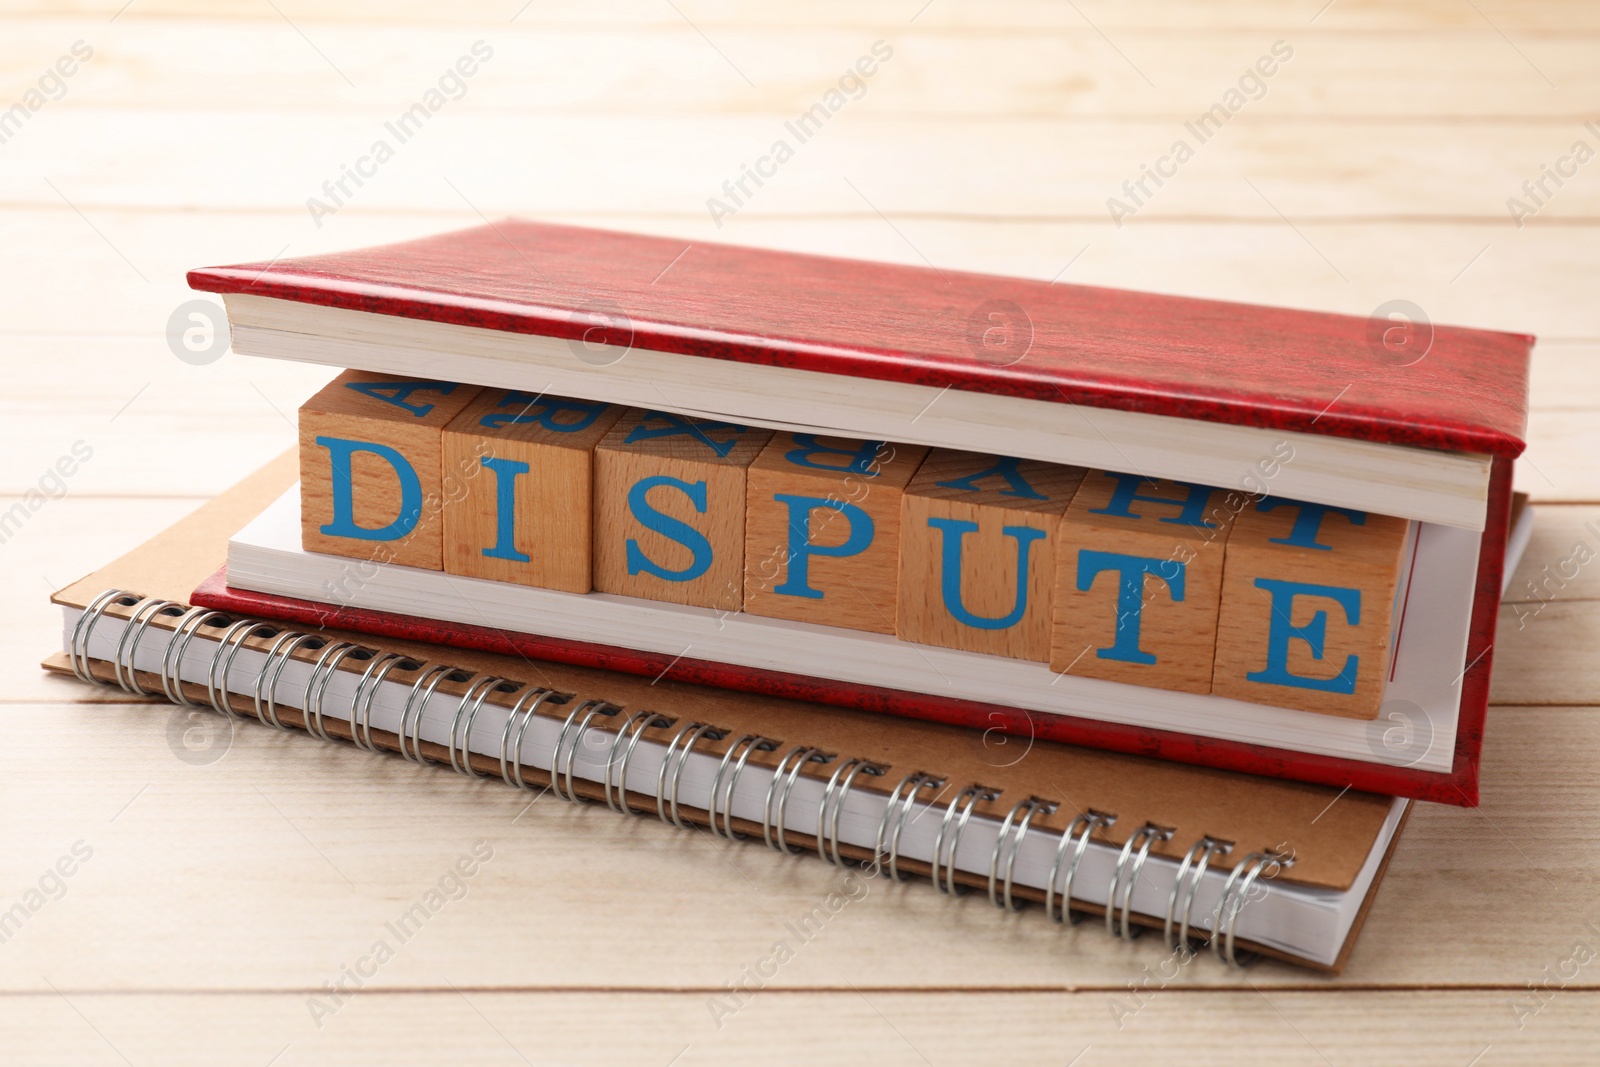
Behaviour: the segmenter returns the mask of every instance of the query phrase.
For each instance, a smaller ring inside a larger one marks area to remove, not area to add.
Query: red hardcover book
[[[1296,458],[1273,477],[1273,494],[1482,531],[1453,762],[1447,773],[1320,755],[811,678],[255,594],[227,587],[220,575],[196,590],[195,604],[688,680],[1240,770],[1459,804],[1476,804],[1478,764],[1511,496],[1511,460],[1524,449],[1530,336],[1165,296],[515,221],[377,249],[191,271],[192,286],[225,296],[237,352],[675,410],[755,424],[993,452],[1259,491],[1257,459],[1288,441]]]
[[[1482,539],[1453,760],[1448,773],[1396,766],[1054,714],[1033,714],[1018,708],[833,681],[693,659],[297,599],[229,587],[223,567],[195,589],[190,601],[196,606],[311,625],[691,682],[934,721],[1026,738],[1037,738],[1269,776],[1331,785],[1462,806],[1477,805],[1479,764],[1488,700],[1493,645],[1511,511],[1510,463],[1497,459],[1491,489],[1491,509]]]

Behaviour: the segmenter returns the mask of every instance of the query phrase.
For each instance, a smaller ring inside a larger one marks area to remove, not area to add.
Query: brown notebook
[[[1156,928],[1153,951],[1208,952],[1236,961],[1254,952],[1337,973],[1349,954],[1406,816],[1405,801],[906,720],[573,666],[235,618],[186,606],[186,595],[223,563],[228,538],[290,486],[296,476],[292,452],[264,468],[146,544],[55,594],[66,615],[62,651],[45,660],[46,668],[159,697],[424,760],[683,826],[692,823],[790,851],[811,850],[830,862],[862,862],[878,877],[930,876],[944,892],[976,891],[1001,906],[1043,903],[1042,915],[1058,920],[1091,917],[1118,937]],[[1051,924],[1040,918],[1037,936],[1051,936]]]

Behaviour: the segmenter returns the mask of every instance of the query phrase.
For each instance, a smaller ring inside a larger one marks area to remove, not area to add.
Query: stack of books
[[[1346,962],[1413,800],[1475,805],[1496,610],[1532,515],[1510,491],[1526,418],[1529,336],[1439,327],[1423,342],[1367,320],[512,221],[387,248],[192,272],[194,287],[224,295],[237,352],[339,368],[299,413],[299,447],[142,548],[61,592],[65,648],[45,665],[91,680],[537,789],[906,878],[1074,922],[1091,913],[1123,939],[1153,926],[1185,960],[1204,947],[1229,963],[1255,952],[1333,972]]]

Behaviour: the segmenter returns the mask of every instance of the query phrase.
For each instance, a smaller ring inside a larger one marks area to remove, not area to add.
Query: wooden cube
[[[593,449],[627,410],[621,406],[532,394],[515,390],[485,389],[444,428],[442,461],[445,484],[458,490],[444,494],[444,571],[450,573],[580,593],[591,591]]]
[[[735,611],[741,607],[747,469],[772,436],[770,431],[662,412],[629,410],[598,444],[594,454],[594,588],[601,592]]]
[[[1407,563],[1411,524],[1403,519],[1267,496],[1240,512],[1228,541],[1212,690],[1216,694],[1259,703],[1369,720],[1377,717],[1389,673],[1402,570]]]
[[[751,466],[749,474],[744,611],[754,614],[892,635],[896,626],[902,493],[926,455],[924,447],[795,433],[778,433]]]
[[[479,393],[478,387],[348,370],[302,405],[299,411],[299,447],[301,479],[302,543],[306,550],[436,570],[442,570],[441,505],[441,439],[443,428]]]
[[[903,640],[1042,662],[1049,660],[1058,525],[1086,472],[1083,468],[962,451],[933,449],[905,490],[902,502],[897,634]]]
[[[1058,529],[1058,562],[1050,663],[1054,671],[1199,694],[1210,690],[1225,548],[1236,515],[1247,499],[1239,492],[1115,472],[1091,471],[1085,476]]]

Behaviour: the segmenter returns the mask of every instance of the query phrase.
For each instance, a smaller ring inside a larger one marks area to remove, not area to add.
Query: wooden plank
[[[1359,118],[1260,123],[1246,110],[1219,129],[1173,119],[905,118],[842,107],[832,117],[800,127],[792,113],[724,116],[709,122],[691,115],[534,115],[445,107],[418,129],[394,125],[430,84],[426,81],[382,111],[330,109],[294,116],[295,138],[280,140],[282,113],[206,108],[143,111],[135,124],[117,107],[45,109],[5,145],[11,163],[0,177],[0,197],[6,204],[60,207],[62,195],[87,213],[122,205],[244,210],[300,205],[310,229],[353,203],[369,210],[422,210],[461,203],[446,179],[490,217],[530,203],[547,213],[632,210],[700,216],[716,227],[707,202],[716,197],[726,217],[860,214],[947,215],[1140,224],[1155,220],[1292,220],[1479,221],[1520,237],[1506,200],[1518,196],[1530,226],[1600,219],[1600,183],[1575,177],[1538,195],[1521,188],[1584,139],[1593,154],[1600,137],[1567,118],[1548,124]],[[642,183],[634,163],[595,167],[619,143],[650,164],[650,182]],[[1006,181],[995,181],[995,159],[1006,159]],[[767,173],[761,184],[745,175],[746,165]]]
[[[1559,120],[1576,128],[1600,107],[1600,71],[1587,61],[1595,46],[1594,31],[1542,35],[1513,48],[1486,23],[1428,33],[1330,33],[1288,20],[1250,29],[1202,31],[1206,47],[1195,48],[1196,31],[1140,28],[1118,35],[1116,49],[1080,19],[1048,27],[941,25],[939,4],[913,23],[897,18],[878,24],[716,25],[715,46],[669,8],[652,7],[643,25],[549,22],[540,4],[517,19],[427,26],[313,19],[316,48],[264,4],[220,34],[201,20],[142,19],[143,0],[112,26],[82,18],[12,17],[0,49],[0,76],[21,85],[36,81],[49,59],[80,38],[96,50],[49,112],[101,105],[123,109],[192,109],[196,79],[206,83],[205,108],[233,112],[326,112],[332,97],[340,110],[389,118],[436,81],[453,60],[481,38],[494,53],[449,106],[451,113],[718,115],[758,114],[794,117],[807,109],[880,39],[894,54],[860,91],[851,82],[849,111],[875,115],[1069,118],[1158,117],[1176,127],[1215,104],[1279,40],[1294,53],[1270,78],[1246,81],[1249,121],[1307,116],[1447,116],[1457,119]],[[1425,50],[1429,63],[1410,61]]]
[[[1369,315],[1384,302],[1404,298],[1421,307],[1430,321],[1521,331],[1568,339],[1600,339],[1600,310],[1588,299],[1597,271],[1582,227],[1531,224],[1521,231],[1489,224],[1257,222],[1114,224],[889,216],[889,222],[866,209],[839,217],[735,217],[718,229],[696,204],[687,214],[632,213],[621,203],[606,214],[541,213],[474,200],[490,218],[507,213],[681,237],[687,243],[713,240],[1111,286]],[[30,284],[0,290],[0,320],[8,338],[25,333],[139,333],[159,352],[169,314],[194,296],[182,279],[191,267],[346,249],[413,238],[483,222],[457,198],[425,212],[374,213],[355,205],[317,227],[300,207],[234,212],[178,212],[130,208],[85,210],[88,222],[70,209],[0,209],[0,239],[15,247],[49,247],[55,254],[30,264]]]
[[[1227,1067],[1247,1062],[1346,1063],[1404,1062],[1422,1067],[1461,1067],[1477,1057],[1490,1064],[1582,1063],[1591,1052],[1600,1006],[1592,993],[1567,991],[1518,1031],[1503,991],[1316,992],[1256,991],[1164,996],[1157,992],[1119,1028],[1111,1006],[1131,1001],[1127,989],[1028,994],[883,992],[868,988],[822,993],[756,993],[738,1013],[713,1021],[706,991],[649,995],[629,992],[511,993],[458,989],[399,994],[362,992],[317,1028],[305,1006],[310,991],[232,995],[125,995],[63,991],[60,995],[0,997],[0,1020],[18,1059],[72,1067],[117,1062],[210,1065],[218,1063],[450,1063],[719,1064],[839,1062],[866,1056],[884,1065],[1059,1063],[1169,1066],[1179,1045],[1185,1065]]]
[[[31,814],[14,825],[0,859],[0,883],[21,895],[80,840],[93,854],[8,940],[0,989],[245,990],[315,989],[355,964],[412,904],[440,885],[451,896],[372,979],[373,989],[438,988],[443,978],[467,988],[721,989],[845,877],[827,864],[613,814],[602,807],[538,800],[501,785],[245,723],[229,743],[216,716],[159,705],[0,705],[11,756],[0,803]],[[1490,719],[1482,810],[1423,806],[1415,813],[1343,982],[1357,986],[1523,984],[1582,937],[1600,881],[1600,822],[1594,818],[1592,747],[1600,741],[1600,718],[1587,709],[1498,709]],[[955,902],[922,884],[873,884],[770,982],[782,988],[838,988],[841,974],[864,988],[1121,988],[1162,964],[1158,937],[1119,943],[1094,924],[1062,930],[1036,910],[1007,916],[976,894]],[[1183,969],[1173,983],[1185,988],[1324,985],[1302,971],[1279,964],[1232,972],[1207,960]],[[479,839],[493,852],[460,887],[445,877]],[[1592,988],[1600,979],[1586,969],[1570,984]]]
[[[1559,507],[1540,507],[1536,509],[1532,538],[1504,598],[1507,603],[1525,604],[1531,609],[1554,601],[1600,600],[1600,507],[1575,505]]]
[[[1532,407],[1544,409],[1591,409],[1600,405],[1600,346],[1591,342],[1543,338],[1535,350],[1532,362],[1530,388]]]
[[[1321,32],[1339,29],[1464,29],[1482,33],[1486,24],[1520,34],[1600,27],[1600,16],[1583,0],[1548,0],[1525,4],[1494,0],[1478,4],[1479,12],[1445,0],[1408,0],[1392,4],[1377,0],[1347,0],[1328,7],[1325,0],[1297,0],[1289,5],[1260,0],[1230,3],[1224,7],[1198,0],[1135,7],[1110,0],[1089,0],[1064,7],[1049,0],[1012,0],[980,7],[942,3],[926,7],[886,0],[865,4],[848,0],[828,0],[813,4],[796,1],[752,6],[733,0],[685,0],[678,15],[646,0],[624,0],[599,7],[576,0],[561,0],[512,11],[515,22],[541,26],[676,26],[686,18],[703,27],[743,26],[802,27],[818,24],[872,26],[916,23],[971,31],[1002,27],[1205,30],[1279,28],[1285,24],[1314,26]],[[434,25],[468,23],[502,24],[512,20],[506,5],[492,0],[469,0],[446,8],[420,0],[341,0],[337,3],[287,0],[277,5],[295,22],[354,21]],[[260,19],[260,7],[249,0],[140,0],[121,17],[135,20],[198,16],[223,21]],[[123,8],[123,0],[4,0],[0,12],[39,14],[79,13],[109,18]]]

